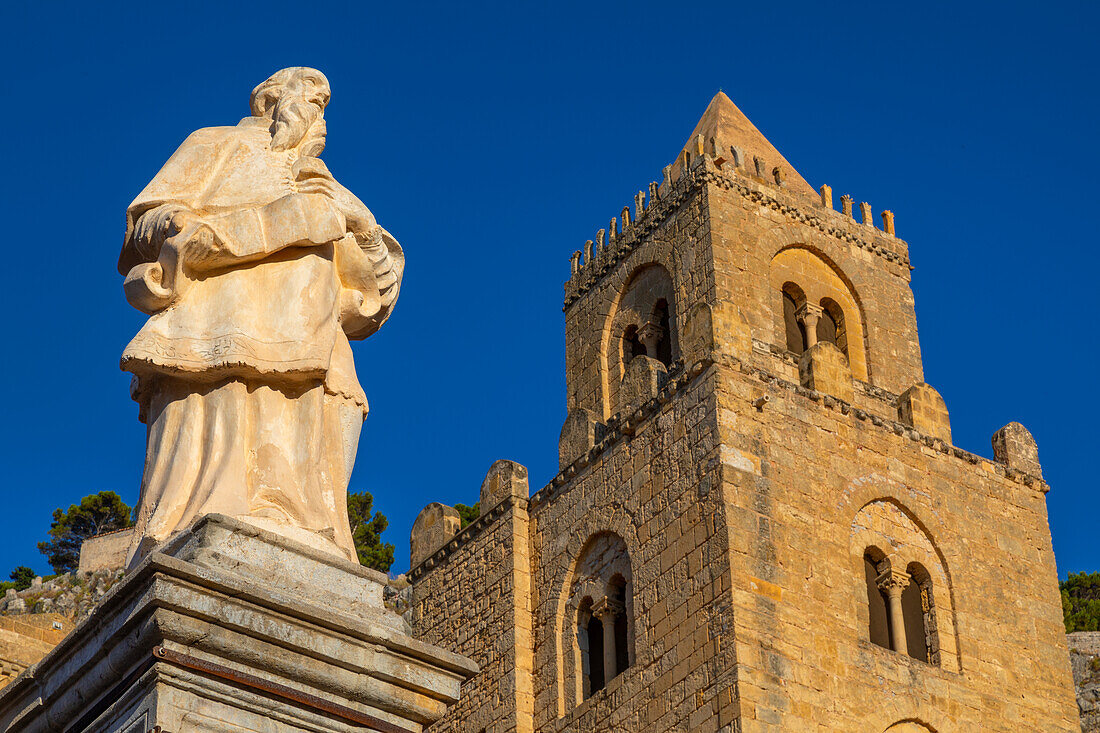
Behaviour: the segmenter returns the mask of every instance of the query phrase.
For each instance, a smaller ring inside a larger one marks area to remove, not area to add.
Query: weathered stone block
[[[83,573],[88,573],[106,569],[116,569],[125,567],[128,550],[133,538],[134,532],[132,528],[128,528],[88,538],[82,543],[80,549],[78,570]]]
[[[439,718],[458,698],[461,684],[478,671],[471,661],[408,637],[403,619],[383,606],[384,575],[226,516],[208,515],[148,556],[85,621],[26,673],[0,692],[0,729],[42,733],[64,729],[76,731],[241,731],[343,733],[354,730],[419,731]]]
[[[799,377],[803,386],[848,402],[852,401],[853,395],[852,377],[847,358],[832,342],[821,341],[808,349],[801,355],[799,362]]]
[[[483,481],[480,491],[480,511],[485,512],[508,497],[526,500],[529,496],[528,470],[525,466],[510,460],[501,459],[493,463]]]
[[[620,403],[624,408],[621,412],[626,412],[635,409],[650,399],[656,397],[660,389],[667,380],[667,369],[663,363],[651,357],[641,355],[635,357],[627,366],[625,375],[620,390]]]
[[[950,444],[952,441],[949,414],[942,396],[931,386],[922,382],[912,386],[898,398],[898,412],[900,421],[927,435],[939,438]]]
[[[1037,478],[1042,478],[1042,471],[1035,439],[1027,428],[1018,422],[1010,422],[992,435],[992,445],[995,459],[1009,467],[1022,471]]]
[[[410,537],[410,561],[413,568],[428,557],[454,537],[461,525],[461,519],[456,509],[434,501],[425,507],[414,522]]]
[[[564,469],[592,449],[600,438],[599,432],[602,425],[596,421],[591,412],[582,408],[571,410],[562,427],[559,438],[559,469]]]
[[[752,348],[751,330],[745,318],[734,304],[728,301],[720,301],[714,304],[703,302],[696,304],[689,313],[684,329],[682,340],[682,348],[685,362],[690,365],[706,359],[714,359],[721,355],[726,355],[741,359],[747,358]]]

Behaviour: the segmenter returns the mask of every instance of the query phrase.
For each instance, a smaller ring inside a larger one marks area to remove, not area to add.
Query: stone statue
[[[319,157],[327,139],[323,112],[331,96],[327,78],[315,69],[296,67],[281,70],[252,90],[250,115],[235,126],[203,128],[191,134],[128,208],[126,233],[118,264],[128,302],[151,316],[121,355],[121,368],[134,374],[132,392],[147,428],[147,448],[131,565],[160,543],[209,512],[229,515],[355,561],[346,507],[346,490],[368,404],[355,372],[349,339],[367,338],[386,321],[398,296],[404,265],[403,249],[356,196],[337,182]]]

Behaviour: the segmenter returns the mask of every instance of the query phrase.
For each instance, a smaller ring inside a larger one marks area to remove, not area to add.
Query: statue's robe
[[[237,126],[202,129],[191,134],[127,210],[127,236],[118,263],[122,274],[156,258],[157,252],[143,251],[134,234],[141,217],[167,204],[186,206],[214,231],[220,246],[215,257],[189,276],[176,301],[151,317],[122,353],[121,367],[135,375],[134,395],[148,428],[147,453],[132,561],[211,511],[244,518],[323,549],[356,558],[346,511],[346,490],[368,401],[356,377],[348,335],[361,339],[381,326],[397,296],[403,264],[400,248],[392,238],[372,254],[358,246],[355,237],[338,206],[328,196],[296,194],[295,175],[299,162],[296,151],[270,151],[269,120],[248,117]]]

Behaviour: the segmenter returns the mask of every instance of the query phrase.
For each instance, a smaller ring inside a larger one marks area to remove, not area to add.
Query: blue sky
[[[946,397],[956,445],[989,457],[989,435],[1012,419],[1034,432],[1051,490],[1047,498],[1060,573],[1100,569],[1095,537],[1100,506],[1094,470],[1096,327],[1098,113],[1097,3],[760,3],[668,4],[190,3],[30,3],[4,10],[4,109],[0,124],[8,173],[1,178],[6,273],[0,293],[8,396],[2,428],[5,510],[0,516],[0,577],[18,563],[49,571],[34,544],[45,537],[52,510],[107,488],[136,503],[145,436],[116,360],[143,317],[126,304],[115,267],[127,205],[191,130],[241,119],[252,87],[279,67],[310,64],[325,71],[333,87],[326,160],[337,178],[360,196],[405,248],[409,266],[396,313],[378,335],[355,345],[359,373],[371,403],[351,489],[369,489],[392,522],[386,538],[397,546],[397,572],[408,567],[408,529],[428,501],[473,503],[487,467],[500,457],[526,464],[538,489],[555,473],[557,436],[565,413],[561,297],[570,255],[672,160],[717,88],[724,89],[807,180],[896,212],[899,236],[909,241],[926,379]]]

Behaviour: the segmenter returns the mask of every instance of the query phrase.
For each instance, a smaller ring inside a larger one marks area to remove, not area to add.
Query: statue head
[[[252,116],[271,120],[271,149],[279,152],[300,146],[302,155],[317,156],[324,149],[326,131],[323,112],[329,101],[331,93],[327,78],[318,70],[307,67],[289,67],[276,72],[253,90],[250,99]]]

